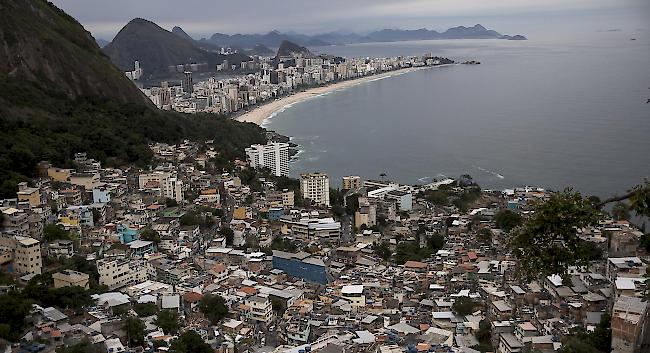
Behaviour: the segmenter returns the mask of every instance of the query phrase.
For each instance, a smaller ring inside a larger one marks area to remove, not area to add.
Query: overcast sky
[[[443,30],[451,26],[480,24],[503,33],[533,36],[568,30],[584,32],[595,32],[599,30],[620,29],[630,33],[649,31],[650,17],[650,0],[331,0],[323,1],[301,0],[127,0],[50,0],[73,16],[97,38],[110,39],[132,18],[140,17],[151,20],[168,30],[177,24],[196,39],[216,32],[229,33],[263,33],[274,29],[311,34],[340,30],[363,32],[384,28],[425,28]]]

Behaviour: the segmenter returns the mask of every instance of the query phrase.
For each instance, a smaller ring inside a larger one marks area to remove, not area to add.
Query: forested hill
[[[53,5],[43,0],[0,0],[0,198],[15,197],[16,183],[34,176],[37,162],[46,159],[56,165],[68,166],[75,152],[85,152],[109,165],[119,166],[131,163],[147,164],[152,156],[147,143],[154,141],[173,143],[184,138],[197,139],[215,139],[217,147],[232,155],[240,155],[248,144],[263,142],[265,138],[264,130],[252,124],[238,123],[226,118],[212,115],[187,115],[157,110],[148,100],[101,51],[92,36],[74,19]]]

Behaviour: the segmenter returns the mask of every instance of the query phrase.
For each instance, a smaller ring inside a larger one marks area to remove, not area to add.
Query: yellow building
[[[21,202],[29,202],[31,207],[37,207],[41,205],[41,196],[39,188],[32,188],[28,186],[26,182],[22,182],[18,184],[19,190],[17,193],[18,200]]]
[[[100,179],[100,173],[75,173],[70,176],[70,183],[74,185],[81,186],[86,190],[91,190],[101,184]]]
[[[53,274],[52,277],[54,281],[54,288],[70,287],[77,286],[85,289],[89,289],[89,276],[88,274],[71,270],[65,270]]]
[[[349,190],[353,190],[361,188],[361,180],[360,176],[344,176],[342,179],[342,185],[343,189]]]
[[[42,262],[40,244],[38,240],[32,238],[20,236],[2,236],[0,239],[0,252],[2,252],[3,261],[6,261],[8,253],[11,253],[14,268],[14,272],[21,275],[28,274],[41,274],[42,268]]]
[[[246,218],[246,208],[244,207],[236,207],[233,212],[233,218],[238,220],[242,220]]]
[[[70,176],[72,172],[71,171],[70,169],[52,168],[53,167],[47,169],[47,175],[53,180],[59,182],[65,182],[69,181]]]

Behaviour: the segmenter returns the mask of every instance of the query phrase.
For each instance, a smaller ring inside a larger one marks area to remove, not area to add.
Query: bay
[[[359,175],[366,179],[378,179],[381,173],[386,173],[389,179],[408,184],[421,184],[443,176],[456,177],[467,172],[485,188],[498,189],[509,187],[531,185],[555,189],[574,187],[588,194],[604,196],[622,192],[650,175],[650,105],[645,103],[650,94],[650,40],[641,38],[633,41],[623,35],[607,33],[572,41],[564,39],[540,41],[469,40],[378,43],[323,47],[319,51],[347,57],[418,55],[429,52],[457,60],[479,60],[481,64],[431,68],[358,85],[301,102],[279,112],[265,123],[265,127],[289,136],[300,146],[301,152],[291,164],[292,177],[304,172],[319,171],[329,174],[333,187],[340,186],[340,178],[345,175]]]

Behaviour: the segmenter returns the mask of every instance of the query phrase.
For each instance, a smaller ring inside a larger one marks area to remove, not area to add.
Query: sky
[[[262,0],[230,1],[217,0],[50,0],[55,4],[74,17],[97,38],[109,40],[130,20],[137,17],[148,19],[169,30],[174,26],[179,25],[194,38],[207,37],[216,32],[231,34],[238,33],[265,33],[272,30],[310,34],[342,30],[364,33],[383,28],[396,28],[407,29],[424,28],[442,30],[459,25],[471,26],[477,23],[506,34],[523,34],[529,36],[554,36],[565,31],[594,32],[616,29],[635,35],[642,32],[650,32],[650,1],[646,0],[329,0],[325,1],[303,0]]]

